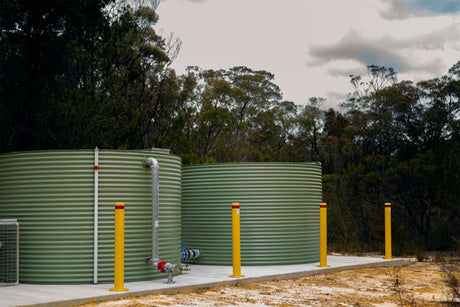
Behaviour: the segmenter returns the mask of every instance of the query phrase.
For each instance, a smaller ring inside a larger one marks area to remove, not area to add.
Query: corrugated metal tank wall
[[[20,282],[33,283],[62,283],[72,281],[76,283],[88,283],[92,281],[93,275],[93,183],[94,177],[93,172],[94,154],[89,151],[38,151],[31,152],[4,154],[0,155],[0,218],[16,218],[20,224]]]
[[[240,202],[242,265],[274,265],[319,262],[319,204],[322,199],[322,171],[319,163],[229,163],[227,164],[209,164],[184,166],[182,172],[182,239],[185,248],[196,248],[202,251],[201,258],[195,262],[201,264],[232,265],[231,210],[231,202]]]
[[[94,221],[94,150],[66,150],[64,151],[38,151],[0,154],[0,218],[16,218],[20,223],[20,282],[29,283],[55,283],[59,284],[72,283],[93,283]],[[146,280],[165,276],[154,271],[151,265],[144,262],[151,254],[151,170],[143,166],[143,159],[148,156],[154,156],[160,163],[160,235],[159,249],[160,257],[174,263],[180,263],[180,229],[181,165],[180,158],[169,154],[165,150],[143,151],[119,151],[99,150],[99,226],[98,281],[102,283],[113,283],[114,202],[125,202],[125,281]]]
[[[151,256],[151,201],[151,172],[149,168],[145,168],[143,162],[145,157],[152,156],[157,159],[160,165],[160,194],[159,198],[160,210],[159,256],[163,260],[167,260],[172,263],[180,263],[181,221],[181,162],[179,158],[160,151],[152,153],[137,151],[125,151],[121,153],[117,151],[106,151],[102,150],[99,157],[99,245],[99,279],[101,283],[113,281],[114,245],[114,204],[120,201],[125,202],[125,281],[146,280],[165,275],[156,272],[152,269],[152,265],[143,261]]]

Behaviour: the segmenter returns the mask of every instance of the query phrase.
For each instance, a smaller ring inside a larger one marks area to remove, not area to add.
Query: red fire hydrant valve
[[[162,261],[158,263],[158,268],[157,266],[158,270],[162,273],[164,273],[167,271],[164,268],[164,267],[167,263],[167,261]]]

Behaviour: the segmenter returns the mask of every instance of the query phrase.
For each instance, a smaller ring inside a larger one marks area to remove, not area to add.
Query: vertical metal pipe
[[[158,163],[155,159],[156,163],[152,168],[153,172],[152,173],[152,187],[153,219],[155,228],[154,231],[155,236],[154,244],[151,245],[155,248],[152,251],[152,255],[155,259],[159,259],[159,252],[158,248],[159,242],[159,168],[160,168]]]
[[[19,235],[19,224],[20,223],[16,222],[16,285],[20,284],[19,283],[19,261],[20,257],[19,252],[20,254],[19,245],[20,240]]]
[[[99,166],[98,147],[96,147],[94,151],[94,243],[93,250],[94,254],[93,259],[93,283],[96,284],[98,283],[98,176]]]
[[[160,167],[158,161],[152,157],[146,158],[146,164],[149,165],[152,171],[152,259],[154,264],[159,262],[159,252],[158,248],[159,236],[159,171]]]

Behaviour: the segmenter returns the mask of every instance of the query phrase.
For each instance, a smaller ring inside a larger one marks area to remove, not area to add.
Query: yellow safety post
[[[393,259],[392,256],[392,248],[391,243],[392,245],[391,232],[391,203],[385,203],[385,255],[384,259]]]
[[[109,291],[128,291],[129,289],[124,288],[124,230],[125,208],[125,203],[115,203],[115,237],[114,248],[115,252],[114,259],[114,288]]]
[[[320,265],[316,266],[318,267],[330,267],[327,263],[327,204],[325,203],[320,203]]]
[[[229,276],[234,278],[245,277],[244,275],[241,275],[241,256],[240,233],[240,203],[232,203],[232,245],[233,267],[233,275]]]

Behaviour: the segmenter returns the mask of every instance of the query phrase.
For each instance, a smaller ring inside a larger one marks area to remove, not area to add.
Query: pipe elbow
[[[149,157],[145,159],[145,162],[146,166],[150,167],[153,170],[159,169],[160,168],[158,160],[156,160],[156,159],[152,157]]]

